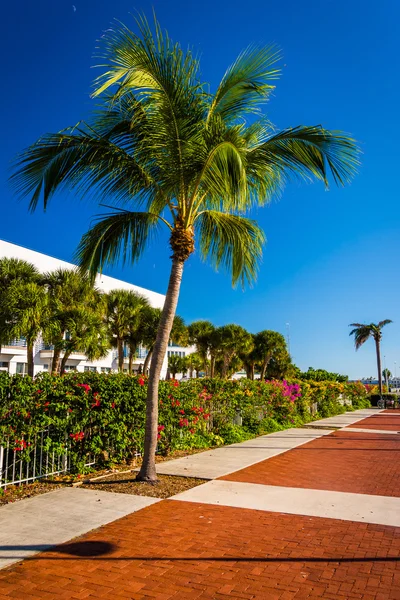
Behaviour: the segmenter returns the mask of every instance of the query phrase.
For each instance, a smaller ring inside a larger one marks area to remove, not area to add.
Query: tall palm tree
[[[47,331],[46,341],[54,346],[51,372],[55,374],[60,373],[60,358],[71,340],[65,340],[66,332],[73,328],[76,333],[72,315],[76,314],[81,327],[83,323],[82,319],[86,313],[89,319],[91,312],[97,311],[101,302],[100,292],[93,285],[93,281],[77,271],[61,268],[43,275],[43,281],[48,292],[50,316]]]
[[[136,292],[128,290],[118,289],[110,291],[107,297],[107,321],[109,328],[111,344],[117,348],[118,356],[118,371],[123,371],[124,355],[124,343],[132,331],[132,328],[138,328],[143,310],[148,307],[148,300]]]
[[[171,273],[151,363],[147,402],[144,457],[138,479],[150,481],[156,480],[155,459],[157,436],[159,379],[177,305],[184,266],[194,250],[195,237],[200,255],[215,267],[223,267],[231,272],[233,285],[254,281],[265,237],[256,222],[242,215],[255,205],[262,205],[281,193],[286,182],[293,177],[321,180],[327,186],[329,172],[338,185],[350,182],[358,164],[355,140],[340,132],[331,132],[320,126],[301,126],[278,131],[260,113],[260,106],[268,100],[279,72],[275,65],[280,56],[275,47],[251,47],[244,51],[228,69],[214,94],[200,79],[199,62],[190,51],[184,51],[162,31],[157,21],[153,30],[144,17],[137,17],[138,35],[117,22],[101,37],[103,74],[96,80],[94,95],[103,99],[92,121],[44,136],[19,155],[12,178],[17,193],[29,197],[32,211],[42,199],[45,208],[58,188],[69,188],[86,197],[90,195],[102,202],[106,199],[123,207],[101,217],[83,237],[78,250],[80,266],[94,274],[106,264],[113,264],[121,259],[138,260],[160,225],[167,226],[172,254]]]
[[[353,327],[353,328],[349,335],[354,335],[355,347],[357,351],[371,336],[375,342],[377,362],[379,386],[380,396],[383,392],[382,375],[381,360],[380,345],[382,337],[382,328],[388,324],[393,322],[389,319],[385,320],[381,321],[377,324],[372,323],[370,324],[353,323],[348,326]]]

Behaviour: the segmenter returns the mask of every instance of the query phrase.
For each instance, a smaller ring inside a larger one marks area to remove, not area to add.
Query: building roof
[[[26,248],[0,239],[0,257],[16,258],[28,261],[36,266],[38,270],[42,273],[55,270],[60,268],[65,269],[74,269],[77,265]],[[162,308],[165,300],[165,295],[143,288],[121,280],[101,274],[98,274],[96,278],[96,286],[103,291],[108,292],[115,289],[122,289],[135,291],[147,298],[152,306],[156,308]]]

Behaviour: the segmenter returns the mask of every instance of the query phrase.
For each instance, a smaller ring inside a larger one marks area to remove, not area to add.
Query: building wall
[[[27,261],[35,265],[39,271],[43,273],[61,268],[66,269],[73,269],[77,266],[68,262],[1,240],[0,241],[0,257],[17,258]],[[147,298],[153,308],[162,308],[165,300],[165,295],[104,275],[98,274],[95,284],[101,291],[108,292],[115,289],[132,290]],[[11,346],[3,346],[0,350],[0,370],[7,370],[13,374],[21,370],[21,364],[27,364],[26,347],[16,344]],[[72,354],[67,363],[67,367],[74,367],[78,371],[82,372],[93,366],[99,372],[106,369],[117,370],[117,359],[115,350],[110,350],[107,356],[103,359],[89,362],[83,354]],[[51,369],[52,351],[43,349],[43,342],[39,339],[35,346],[34,356],[35,374]],[[138,370],[139,366],[144,363],[145,353],[141,357],[135,360],[134,370]],[[161,377],[165,377],[167,370],[167,355],[165,356]],[[191,349],[178,349],[188,354]],[[124,362],[128,368],[128,357]]]

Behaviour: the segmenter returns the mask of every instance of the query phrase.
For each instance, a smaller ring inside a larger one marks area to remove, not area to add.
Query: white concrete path
[[[347,430],[345,431],[363,433],[379,434],[383,434],[398,435],[400,431],[387,430],[371,429],[366,429],[353,427],[349,427],[345,429]],[[399,424],[399,429],[400,427],[400,422]]]
[[[4,506],[0,510],[0,568],[26,558],[55,545],[66,542],[76,537],[92,530],[159,501],[155,498],[114,493],[95,490],[88,490],[68,487]]]
[[[400,498],[329,491],[264,485],[220,480],[215,480],[202,485],[172,497],[173,500],[194,502],[291,514],[330,518],[400,527]]]
[[[315,428],[322,427],[328,427],[341,428],[346,427],[366,418],[372,416],[378,415],[381,411],[378,409],[362,409],[351,412],[343,413],[343,414],[323,419],[307,424],[307,427]]]

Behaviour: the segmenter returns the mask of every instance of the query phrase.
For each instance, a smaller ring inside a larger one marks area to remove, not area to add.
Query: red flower
[[[114,409],[116,405],[114,401],[111,405],[111,409],[112,407]]]
[[[179,382],[177,380],[173,380],[172,384],[174,387],[178,387],[179,386]]]
[[[179,423],[179,427],[181,427],[181,428],[186,426],[186,428],[189,424],[188,419],[180,419]]]
[[[160,439],[161,437],[161,436],[159,433],[157,436],[157,439]]]
[[[195,430],[194,429],[190,429],[190,433],[193,434],[195,433]]]
[[[40,389],[36,391],[36,394],[38,394],[42,393],[42,389],[41,391]]]
[[[158,432],[160,432],[164,430],[165,428],[165,426],[163,425],[159,425],[158,428]]]
[[[75,441],[80,441],[84,438],[84,434],[85,435],[83,431],[76,433],[71,433],[70,436]]]
[[[72,408],[68,408],[68,413],[72,413],[73,411],[73,409]]]
[[[86,394],[87,393],[91,390],[91,389],[90,385],[86,384],[77,384],[77,387],[81,387],[84,388]]]
[[[143,377],[141,377],[138,379],[138,383],[140,386],[144,386],[145,385],[145,381],[144,381]]]
[[[101,403],[99,395],[98,391],[97,393],[96,391],[93,395],[95,401],[91,406],[92,408],[99,407]]]
[[[183,410],[179,410],[179,413],[184,415],[185,413],[186,412],[182,409]]]

